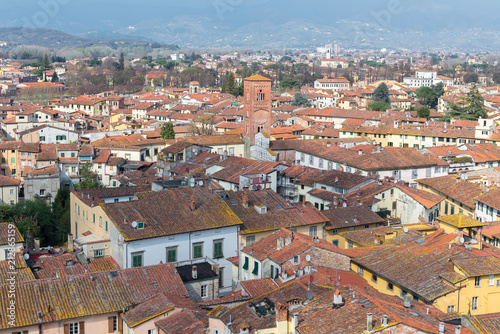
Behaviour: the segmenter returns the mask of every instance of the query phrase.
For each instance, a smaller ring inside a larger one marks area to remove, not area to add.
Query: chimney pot
[[[245,190],[242,195],[242,203],[243,207],[248,208],[249,204],[249,199],[248,194]]]
[[[38,253],[40,252],[40,239],[38,238],[34,238],[34,242],[35,252]]]
[[[460,325],[456,325],[455,330],[455,334],[461,334],[461,328],[462,326]]]
[[[190,208],[193,211],[195,211],[196,207],[194,194],[192,197],[191,195]]]
[[[192,277],[193,279],[197,279],[198,275],[197,277],[197,266],[192,266]]]
[[[445,324],[444,322],[440,322],[439,325],[439,334],[444,334],[445,328]]]
[[[371,313],[367,313],[367,332],[369,332],[369,333],[373,331],[373,314]]]
[[[74,243],[73,234],[69,233],[71,234],[68,234],[68,243],[67,248],[69,252],[73,252],[74,248]]]
[[[411,308],[411,302],[412,298],[411,295],[407,294],[404,297],[404,307],[407,308]]]

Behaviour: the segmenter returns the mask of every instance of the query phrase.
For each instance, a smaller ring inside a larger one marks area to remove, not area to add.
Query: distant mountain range
[[[132,45],[144,45],[152,43],[144,38],[136,37],[132,37],[118,34],[90,33],[85,36],[75,36],[55,29],[35,28],[0,28],[0,41],[7,42],[16,45],[36,45],[51,48],[56,48],[72,47],[76,48],[103,45],[112,45],[116,43]],[[164,44],[158,46],[169,47],[174,47]]]
[[[8,13],[2,20],[3,26],[16,27],[37,22],[34,18],[43,16],[50,17],[41,27],[61,30],[73,36],[57,33],[39,39],[26,34],[8,37],[24,44],[33,43],[56,47],[65,41],[71,45],[109,43],[108,39],[116,40],[153,41],[161,43],[174,44],[188,48],[211,47],[266,48],[291,48],[314,47],[337,41],[344,48],[383,48],[434,49],[481,50],[500,51],[500,24],[497,18],[500,3],[496,0],[482,0],[480,5],[472,5],[468,0],[418,0],[379,1],[365,0],[347,1],[316,0],[312,2],[293,0],[193,0],[181,2],[170,0],[145,0],[140,3],[130,0],[106,0],[66,1],[50,13],[38,0],[25,0],[21,2],[8,2],[3,5],[3,12]]]

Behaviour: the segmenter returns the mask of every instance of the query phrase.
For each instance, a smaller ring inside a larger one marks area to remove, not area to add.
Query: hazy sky
[[[187,0],[183,1],[157,0],[26,0],[19,1],[3,0],[1,26],[51,28],[82,36],[102,38],[144,38],[148,40],[183,45],[187,47],[223,45],[233,45],[272,46],[278,43],[283,47],[314,45],[339,41],[345,45],[354,40],[380,45],[411,47],[434,47],[481,48],[493,43],[495,49],[500,48],[500,25],[497,17],[500,6],[499,0],[482,0],[474,2],[467,0],[360,0],[349,1],[329,0],[300,1],[296,0]]]
[[[424,29],[486,27],[498,24],[496,19],[500,4],[499,0],[483,0],[474,2],[462,0],[362,0],[348,1],[326,0],[305,1],[287,0],[202,0],[175,1],[165,0],[78,0],[24,0],[22,1],[4,1],[2,18],[0,25],[7,26],[18,26],[31,22],[44,27],[61,29],[70,32],[84,32],[90,30],[114,29],[138,24],[148,20],[168,20],[184,16],[194,16],[208,19],[216,23],[228,25],[236,28],[243,25],[264,20],[280,23],[295,19],[301,19],[326,25],[331,24],[340,19],[368,22],[379,22],[395,29]],[[50,21],[45,20],[49,16]]]

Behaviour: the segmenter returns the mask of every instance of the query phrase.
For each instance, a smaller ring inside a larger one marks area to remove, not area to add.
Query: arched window
[[[257,101],[263,101],[265,97],[265,94],[261,91],[263,90],[259,90],[259,92],[257,94]]]

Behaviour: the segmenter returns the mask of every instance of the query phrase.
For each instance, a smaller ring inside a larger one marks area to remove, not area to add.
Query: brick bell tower
[[[268,137],[270,134],[270,129],[272,113],[271,104],[271,92],[272,80],[260,75],[254,75],[244,79],[244,94],[243,99],[245,106],[245,113],[244,128],[243,132],[246,143],[247,142],[251,145],[255,145],[255,135],[258,133],[262,133]]]

